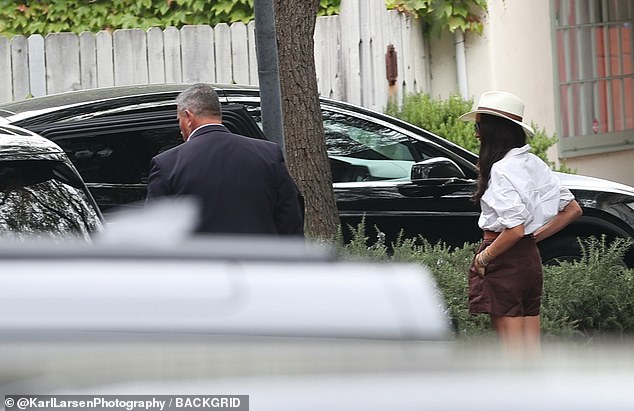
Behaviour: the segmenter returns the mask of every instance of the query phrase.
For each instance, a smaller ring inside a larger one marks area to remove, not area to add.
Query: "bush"
[[[385,113],[396,117],[425,129],[439,136],[443,137],[476,154],[479,152],[479,142],[475,137],[473,123],[459,120],[461,115],[471,110],[473,106],[473,101],[464,99],[459,95],[451,95],[448,100],[435,99],[424,93],[406,95],[400,108],[394,103],[389,104]],[[532,122],[532,126],[536,134],[528,140],[532,152],[542,159],[555,170],[555,163],[549,160],[547,154],[549,148],[557,143],[557,137],[547,135],[545,129]],[[568,168],[565,163],[561,163],[557,171],[573,173],[572,169]]]
[[[626,268],[623,264],[623,258],[627,250],[634,242],[630,239],[618,239],[609,244],[603,236],[601,239],[592,238],[581,243],[583,255],[581,261],[564,263],[559,266],[548,267],[545,276],[545,291],[543,301],[546,316],[552,320],[565,321],[573,325],[575,329],[589,336],[600,334],[621,335],[634,333],[634,270]]]
[[[574,336],[591,336],[634,335],[634,271],[623,266],[623,255],[634,242],[630,239],[618,239],[610,244],[604,239],[591,239],[581,241],[583,256],[580,261],[563,263],[559,266],[544,266],[544,292],[542,302],[542,331],[545,337],[558,338]],[[349,244],[338,243],[340,254],[345,259],[366,259],[374,261],[388,261],[418,263],[430,269],[447,306],[448,314],[459,338],[487,335],[492,333],[489,317],[485,315],[470,315],[468,311],[467,288],[467,271],[476,250],[477,244],[466,243],[461,247],[452,248],[442,243],[431,244],[424,239],[400,239],[390,247],[383,242],[383,238],[379,234],[375,243],[368,247],[365,224],[363,222],[354,229],[353,239]]]

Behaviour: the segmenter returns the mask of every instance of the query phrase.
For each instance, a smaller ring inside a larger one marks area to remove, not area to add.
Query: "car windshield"
[[[0,162],[0,236],[5,239],[42,238],[59,238],[78,237],[88,241],[91,233],[100,229],[102,224],[83,190],[63,181],[63,176],[55,170],[61,163],[54,161],[40,161],[23,160]]]

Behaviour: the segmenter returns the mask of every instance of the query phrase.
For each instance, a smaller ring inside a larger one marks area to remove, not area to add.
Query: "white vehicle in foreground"
[[[634,410],[634,352],[628,346],[591,348],[546,345],[543,356],[528,360],[503,357],[494,341],[453,341],[443,304],[427,269],[413,264],[342,262],[329,250],[301,241],[262,238],[217,237],[166,242],[97,240],[91,245],[65,244],[3,244],[0,248],[0,287],[3,303],[0,312],[0,389],[11,406],[13,395],[87,395],[91,396],[154,395],[248,395],[248,410],[381,410],[385,411],[426,410],[608,410]]]

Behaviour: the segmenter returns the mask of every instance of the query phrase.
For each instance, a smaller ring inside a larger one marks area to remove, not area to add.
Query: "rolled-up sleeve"
[[[491,182],[488,195],[486,199],[490,207],[497,211],[497,220],[495,225],[505,228],[512,228],[525,223],[529,216],[529,212],[517,189],[506,176],[498,174],[493,174],[491,178]]]
[[[575,199],[574,195],[571,192],[568,188],[562,186],[560,189],[559,204],[558,211],[563,211],[563,210],[571,201]]]

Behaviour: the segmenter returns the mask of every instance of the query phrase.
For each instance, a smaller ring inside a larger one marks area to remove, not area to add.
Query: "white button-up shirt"
[[[484,230],[500,232],[507,228],[512,228],[524,223],[524,234],[530,234],[549,221],[571,201],[575,198],[568,189],[561,186],[560,181],[543,160],[529,152],[529,144],[519,148],[513,148],[500,160],[493,164],[488,187],[481,199],[481,214],[479,220],[479,226]]]

